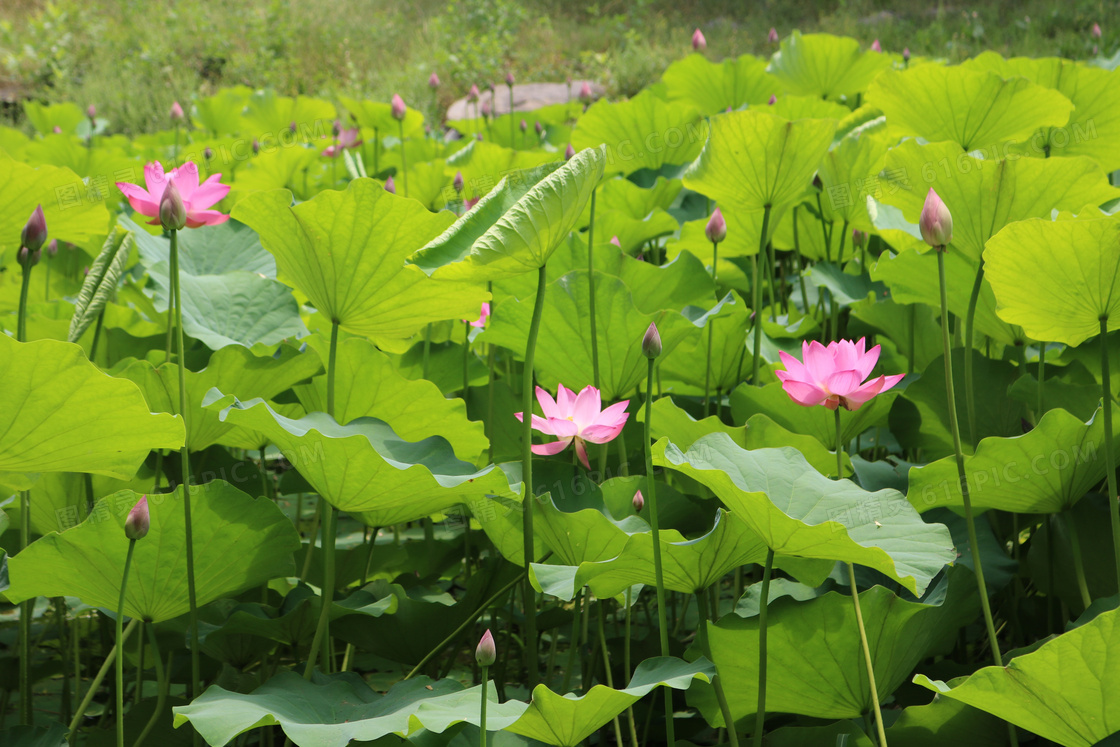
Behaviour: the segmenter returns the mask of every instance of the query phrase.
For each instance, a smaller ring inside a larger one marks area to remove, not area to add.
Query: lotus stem
[[[754,747],[762,747],[766,710],[767,660],[767,632],[768,600],[774,557],[774,550],[769,547],[764,565],[759,607],[759,655],[758,678],[758,696],[753,741]],[[727,728],[732,729],[733,725],[729,724]]]
[[[593,189],[590,198],[590,214],[588,234],[588,274],[589,302],[588,307],[590,326],[591,351],[593,375],[593,383],[596,389],[600,389],[600,377],[597,332],[594,258],[594,226],[597,189]]]
[[[969,428],[970,443],[975,446],[977,442],[974,384],[973,372],[974,354],[973,346],[975,314],[984,276],[984,267],[982,259],[974,282],[965,319],[964,334],[965,356],[964,360],[965,372],[965,395]],[[1042,418],[1040,412],[1037,418]]]
[[[879,747],[887,747],[887,741],[879,701],[872,660],[862,615],[855,575],[854,566],[851,562],[846,564],[848,569],[850,587],[862,649],[866,666],[871,698],[874,708],[875,721]]]
[[[157,637],[153,625],[148,625],[147,629],[149,641],[152,649],[156,677],[158,685],[157,703],[152,715],[141,733],[133,743],[133,747],[140,747],[155,726],[165,706],[169,691],[170,683],[169,677],[173,654],[169,651],[168,658],[168,663],[165,670],[160,654]]]
[[[1075,575],[1082,604],[1084,609],[1088,609],[1092,601],[1088,587],[1082,557],[1079,533],[1072,515],[1068,510],[1062,514],[1069,536],[1072,552]]]
[[[707,631],[707,624],[709,620],[714,622],[716,618],[711,612],[706,590],[698,590],[695,595],[698,603],[699,617],[697,640],[705,657],[712,659]],[[738,737],[731,714],[730,708],[722,685],[717,666],[717,671],[712,683],[720,710],[727,730],[730,747],[738,747],[739,743]]]
[[[760,311],[761,299],[761,280],[758,261],[759,255],[763,255],[766,247],[771,208],[768,204],[764,209],[763,223],[758,254],[754,255],[752,265],[753,269],[752,288],[753,322],[752,327],[754,335],[754,342],[751,385],[760,386],[759,374],[761,353],[761,323],[762,319]]]
[[[607,687],[613,690],[614,685],[604,627],[604,610],[605,602],[601,599],[598,606],[599,613],[597,617],[597,633],[601,654],[603,658],[604,672]],[[611,719],[617,747],[622,747],[623,741],[620,721],[617,714]]]
[[[1104,315],[1100,319],[1100,348],[1102,379],[1102,398],[1106,471],[1108,491],[1108,501],[1112,526],[1113,545],[1117,576],[1120,580],[1120,507],[1117,502],[1118,494],[1116,475],[1116,464],[1114,459],[1112,397],[1110,375],[1110,361],[1108,356],[1107,333],[1108,316]]]
[[[654,567],[659,631],[660,651],[662,656],[670,656],[666,602],[660,542],[655,479],[652,457],[652,440],[651,429],[655,358],[649,358],[647,368],[647,384],[645,408],[644,437],[644,445],[649,513],[652,532]],[[675,730],[671,688],[663,688],[665,692],[666,737],[668,747],[675,747]]]
[[[713,335],[712,326],[714,319],[709,318],[707,322],[708,328],[707,352],[705,378],[704,393],[704,404],[703,411],[705,416],[709,415],[711,363],[713,340]],[[719,294],[717,280],[718,242],[712,242],[713,250],[712,275],[713,283],[715,287],[715,296],[718,303]]]
[[[125,561],[115,624],[115,647],[117,651],[123,651],[123,621],[127,582],[136,542],[136,539],[130,539]],[[115,656],[116,738],[117,747],[124,747],[124,692],[125,686],[123,670],[123,656]]]
[[[405,140],[403,132],[403,118],[398,123],[400,142],[402,166],[401,169],[401,175],[403,191],[403,196],[407,198],[408,196],[407,168],[406,163]]]
[[[633,671],[631,667],[631,643],[632,609],[633,602],[632,597],[633,587],[629,585],[625,593],[626,605],[624,624],[624,670],[628,679],[632,677]],[[629,730],[632,747],[639,747],[639,741],[637,733],[635,716],[632,706],[627,708]]]
[[[526,665],[528,669],[527,684],[530,690],[539,682],[537,642],[536,596],[528,575],[529,564],[534,561],[533,504],[532,460],[531,441],[532,437],[533,369],[536,345],[542,317],[547,281],[546,264],[541,264],[538,273],[537,290],[526,348],[523,375],[522,464],[524,490],[523,505],[523,549],[526,572],[523,591],[523,607],[525,619],[525,629],[524,640]]]
[[[566,693],[570,691],[572,677],[578,654],[584,604],[584,599],[587,591],[582,587],[575,595],[573,605],[573,614],[568,655],[561,686],[562,692]]]
[[[843,267],[843,255],[848,233],[849,222],[844,219],[842,226],[842,230],[840,242],[838,249],[837,266],[842,269]]]
[[[823,207],[819,191],[816,195],[816,200],[818,208],[818,214],[820,221],[824,243],[825,262],[831,262],[831,238],[823,212]]]
[[[78,727],[87,709],[105,677],[113,666],[118,652],[122,648],[115,644],[108,654],[100,669],[91,682],[88,690],[72,719],[68,728],[67,741],[73,744]],[[121,647],[139,623],[139,619],[133,618],[125,628],[121,637]]]

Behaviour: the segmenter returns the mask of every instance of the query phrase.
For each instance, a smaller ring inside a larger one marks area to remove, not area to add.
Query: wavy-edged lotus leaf
[[[190,113],[192,123],[197,127],[206,131],[215,136],[236,134],[240,129],[242,113],[252,94],[252,90],[248,86],[241,85],[222,88],[213,95],[195,98]]]
[[[414,255],[411,261],[428,274],[442,279],[484,281],[519,275],[542,267],[567,238],[602,176],[606,157],[602,147],[583,150],[561,165],[548,164],[528,172],[519,172],[503,177],[491,194]]]
[[[981,440],[974,454],[965,456],[965,473],[973,507],[979,510],[992,508],[1022,514],[1056,513],[1072,507],[1083,495],[1104,479],[1106,472],[1103,443],[1104,435],[1103,417],[1100,408],[1086,423],[1062,409],[1054,409],[1047,412],[1029,433],[1005,438],[994,437]],[[941,506],[964,506],[954,456],[947,456],[935,462],[910,470],[908,497],[917,510],[922,511]],[[1114,407],[1114,438],[1120,438],[1120,408]]]
[[[403,137],[423,136],[424,114],[416,108],[407,107],[403,119],[399,120],[393,116],[391,103],[364,100],[341,96],[338,100],[360,127],[376,130],[379,137],[400,137],[403,131]]]
[[[658,176],[650,187],[643,187],[628,179],[622,178],[607,178],[598,186],[596,194],[596,217],[607,212],[618,212],[634,219],[641,219],[658,209],[665,210],[670,208],[682,190],[682,182],[678,179],[668,179],[663,176]],[[586,226],[590,220],[590,204],[579,222],[581,226]]]
[[[760,210],[769,205],[772,209],[770,233],[783,212],[798,202],[810,183],[819,164],[831,144],[836,125],[834,120],[805,120],[789,121],[760,110],[747,110],[718,115],[710,118],[711,134],[698,157],[682,178],[686,188],[705,194],[719,204],[742,210]]]
[[[213,389],[203,401],[203,407],[219,411],[221,420],[263,432],[324,499],[340,510],[355,514],[369,526],[382,526],[420,519],[459,503],[464,497],[491,494],[507,496],[515,492],[503,471],[492,465],[481,470],[456,458],[450,443],[437,435],[412,443],[398,436],[388,424],[374,418],[359,418],[341,426],[326,413],[313,412],[297,420],[282,416],[260,398],[244,402]],[[343,471],[337,465],[347,465]]]
[[[919,595],[945,565],[957,559],[949,530],[941,524],[926,524],[902,494],[890,488],[869,493],[847,479],[834,481],[818,473],[797,450],[787,447],[746,450],[735,444],[727,434],[717,433],[700,438],[685,452],[662,438],[653,447],[653,464],[677,470],[707,486],[734,514],[748,523],[776,555],[849,562],[876,569]]]
[[[69,169],[45,165],[36,168],[15,160],[6,153],[0,151],[0,172],[5,176],[0,182],[0,256],[13,259],[20,245],[21,231],[37,206],[42,205],[49,238],[92,248],[95,241],[106,234],[110,219],[103,202],[98,200],[84,200],[86,187],[79,176]],[[65,208],[60,196],[73,193],[78,199],[77,204]]]
[[[675,311],[694,304],[702,303],[713,295],[713,287],[710,275],[705,269],[702,262],[691,255],[682,255],[662,264],[656,264],[631,257],[610,244],[606,247],[596,246],[594,257],[595,271],[619,277],[631,291],[634,304],[640,311],[649,314],[662,311]],[[577,237],[572,238],[571,269],[582,269],[587,267],[585,243]]]
[[[936,696],[927,705],[913,705],[903,709],[902,714],[885,730],[889,740],[908,747],[943,747],[947,744],[967,744],[971,747],[1006,747],[1008,734],[1007,726],[1004,722],[985,712],[951,699]],[[950,685],[956,685],[965,678],[950,681]]]
[[[300,547],[298,533],[276,505],[268,499],[252,498],[222,480],[186,488],[191,491],[192,525],[194,534],[196,595],[199,606],[295,571],[292,553]],[[49,533],[9,559],[11,585],[5,594],[14,602],[39,596],[75,596],[91,606],[117,609],[122,574],[129,543],[123,530],[126,516],[142,496],[127,489],[101,499],[85,522],[61,534]],[[127,616],[157,623],[187,613],[186,533],[182,505],[183,485],[172,493],[148,495],[151,526],[148,535],[136,544],[126,592],[124,612]]]
[[[652,408],[653,423],[652,436],[655,440],[667,438],[681,449],[686,450],[698,439],[711,433],[720,432],[726,433],[737,445],[745,449],[755,449],[770,446],[787,446],[795,448],[802,453],[813,467],[823,474],[830,474],[836,463],[835,453],[829,450],[813,437],[792,432],[760,412],[752,415],[743,426],[729,426],[713,415],[698,421],[666,396],[654,401]],[[842,456],[844,462],[845,476],[852,474],[851,460],[845,452]],[[644,408],[637,413],[637,422],[644,422]]]
[[[1086,155],[1099,162],[1107,172],[1120,168],[1120,114],[1115,105],[1120,99],[1120,77],[1106,70],[1067,59],[1018,57],[1006,59],[994,51],[986,51],[961,63],[962,68],[995,72],[1005,78],[1021,77],[1043,86],[1057,90],[1069,98],[1075,108],[1067,121],[1057,128],[1045,127],[1025,144],[1021,150],[1034,157]]]
[[[871,708],[870,693],[854,608],[849,593],[830,592],[803,602],[787,596],[770,602],[767,623],[767,710],[826,718],[853,718],[868,714]],[[948,575],[948,587],[939,605],[901,600],[889,589],[876,585],[858,594],[880,701],[886,698],[904,682],[918,663],[927,656],[945,651],[957,637],[958,628],[974,620],[979,606],[969,572],[959,569]],[[721,677],[733,721],[754,716],[758,681],[758,619],[728,615],[707,627],[711,654]],[[713,696],[698,690],[689,699],[701,708],[710,723],[722,726],[722,718]]]
[[[433,383],[423,379],[411,380],[401,374],[390,358],[365,339],[354,337],[341,341],[337,350],[335,376],[336,393],[335,414],[337,421],[344,425],[357,418],[370,417],[387,422],[401,438],[408,441],[418,441],[431,436],[441,436],[449,442],[460,459],[474,462],[488,447],[483,423],[468,420],[466,407],[461,399],[447,399]],[[295,387],[295,392],[306,411],[326,412],[327,378],[325,374]]]
[[[773,76],[766,72],[768,62],[749,54],[716,62],[709,61],[703,54],[694,53],[670,64],[662,76],[666,97],[671,101],[684,101],[693,105],[705,116],[723,112],[729,108],[736,109],[745,104],[754,105],[767,103],[771,96],[780,96],[784,91],[782,84]]]
[[[768,106],[768,111],[787,120],[808,119],[834,119],[843,124],[844,120],[850,117],[853,113],[849,108],[837,102],[815,96],[784,95],[778,97],[774,103]],[[844,133],[838,126],[837,135]]]
[[[315,149],[300,147],[283,147],[270,144],[262,147],[259,153],[237,171],[232,177],[231,191],[225,200],[230,204],[235,205],[244,197],[250,193],[277,189],[289,189],[299,192],[301,199],[311,197],[310,190],[304,183],[303,173],[316,167],[320,157]]]
[[[431,322],[469,317],[488,296],[482,287],[434,282],[417,268],[405,265],[404,259],[447,226],[451,216],[433,215],[417,202],[387,192],[373,179],[354,179],[344,192],[324,191],[309,201],[293,206],[291,193],[283,190],[252,194],[239,201],[233,215],[257,231],[265,247],[276,257],[282,279],[298,288],[326,319],[337,321],[343,329],[358,335],[396,339],[407,337]]]
[[[661,376],[691,386],[693,391],[703,391],[707,382],[710,393],[729,392],[743,380],[744,365],[749,372],[750,364],[745,346],[747,331],[751,325],[750,312],[744,300],[732,291],[715,307],[694,321],[701,328],[701,335],[692,337],[691,344],[680,345],[659,362]]]
[[[736,388],[730,395],[732,418],[735,423],[745,422],[754,414],[764,414],[778,424],[794,433],[812,436],[827,448],[835,449],[836,434],[834,413],[822,407],[805,407],[794,402],[786,393],[779,382],[760,387],[744,384]],[[877,396],[855,411],[841,410],[842,441],[846,444],[869,428],[885,420],[898,391],[892,390]]]
[[[85,113],[75,104],[71,102],[62,102],[50,104],[45,104],[31,99],[22,106],[28,120],[39,134],[45,136],[53,132],[53,127],[58,127],[65,133],[73,133],[86,119]]]
[[[578,120],[571,137],[575,150],[594,149],[604,152],[605,173],[626,175],[642,169],[657,171],[667,165],[682,165],[691,162],[701,150],[708,135],[707,123],[693,104],[681,101],[670,102],[646,90],[625,101],[613,102],[603,98],[590,106]]]
[[[834,147],[829,150],[820,163],[819,174],[823,186],[822,203],[826,219],[831,222],[847,221],[849,230],[872,231],[873,227],[867,209],[865,194],[878,194],[880,189],[876,175],[876,166],[887,152],[889,143],[884,136],[873,134],[847,135]],[[851,248],[851,236],[846,244]],[[954,229],[956,226],[956,213],[954,213]]]
[[[1000,318],[1009,323],[1021,325],[1026,333],[1034,339],[1061,342],[1074,347],[1101,333],[1101,320],[1107,319],[1107,330],[1120,329],[1120,220],[1113,218],[1059,219],[1055,221],[1044,219],[1025,220],[1007,226],[990,239],[986,256],[987,276],[995,293]]]
[[[904,448],[922,448],[929,458],[938,458],[955,453],[951,434],[944,370],[944,356],[938,356],[906,390],[894,400],[889,419],[890,430]],[[1009,362],[987,358],[976,351],[973,362],[976,438],[974,442],[966,424],[962,424],[961,433],[962,445],[966,452],[972,452],[981,440],[990,437],[1010,437],[1022,434],[1022,423],[1027,414],[1027,406],[1007,396],[1008,389],[1019,376],[1018,368]],[[955,348],[952,353],[952,361],[957,413],[967,413],[967,400],[964,393],[964,348]]]
[[[241,125],[241,132],[262,141],[266,138],[279,140],[283,146],[285,138],[289,145],[297,141],[318,144],[321,138],[330,136],[332,123],[337,114],[335,106],[329,101],[303,96],[289,97],[280,95],[272,90],[260,90],[250,95]]]
[[[775,53],[767,69],[773,75],[792,93],[826,99],[852,95],[864,91],[874,78],[892,63],[889,56],[871,51],[863,51],[858,41],[848,37],[840,37],[829,34],[802,34],[795,29],[788,38],[782,39],[779,51]]]
[[[259,449],[268,440],[257,432],[220,421],[217,412],[199,409],[211,387],[246,399],[257,397],[268,400],[321,371],[322,367],[317,356],[302,354],[291,345],[282,345],[274,356],[258,357],[242,346],[227,346],[212,354],[205,369],[198,372],[185,370],[190,449],[199,452],[215,443],[244,449]],[[147,361],[126,359],[111,371],[114,376],[132,381],[141,389],[152,411],[179,414],[178,368],[176,364],[164,364],[156,367]]]
[[[619,211],[604,211],[597,208],[595,234],[596,249],[617,239],[623,252],[634,255],[638,254],[647,243],[675,233],[680,229],[676,219],[665,210],[657,209],[640,218],[633,218]]]
[[[586,561],[608,560],[620,554],[631,535],[649,531],[648,523],[634,514],[616,520],[604,511],[588,508],[573,512],[560,511],[549,494],[537,500],[539,509],[534,509],[536,532],[561,562],[568,565],[577,566]]]
[[[1026,140],[1040,127],[1057,127],[1066,123],[1073,108],[1072,102],[1060,93],[1018,77],[1005,80],[997,74],[941,65],[920,65],[904,70],[885,71],[872,82],[867,91],[867,102],[883,111],[887,118],[888,130],[901,137],[916,136],[930,142],[947,141],[957,144],[964,151],[1001,146],[1005,143]]]
[[[232,272],[246,272],[261,277],[274,279],[277,274],[276,260],[262,245],[257,233],[250,227],[236,220],[230,220],[214,226],[201,226],[178,234],[178,255],[180,276],[187,275],[197,276],[220,275]],[[168,285],[170,239],[150,233],[150,229],[130,218],[122,217],[118,223],[133,234],[141,261],[151,275],[164,286]]]
[[[929,189],[933,188],[954,217],[950,253],[962,252],[972,260],[980,258],[989,239],[1006,225],[1032,217],[1049,219],[1053,210],[1079,210],[1087,205],[1101,205],[1120,196],[1120,190],[1110,185],[1106,174],[1094,160],[1082,157],[1056,159],[1026,158],[995,160],[977,158],[962,152],[952,143],[944,142],[921,144],[914,140],[908,140],[889,150],[883,163],[882,203],[900,208],[908,222],[917,223]]]
[[[677,311],[642,312],[635,304],[630,290],[622,280],[596,271],[595,285],[600,377],[600,389],[605,403],[629,394],[646,375],[646,360],[641,351],[641,338],[651,322],[657,323],[663,344],[663,351],[667,353],[697,329]],[[576,270],[551,283],[546,293],[538,347],[534,361],[540,385],[555,392],[558,381],[577,392],[594,381],[590,344],[590,319],[587,301],[590,292],[587,272]],[[531,320],[533,299],[522,301],[509,297],[493,306],[489,327],[480,339],[515,351],[525,349]]]
[[[480,198],[501,187],[503,178],[507,189],[516,194],[515,201],[542,178],[562,165],[558,154],[539,151],[516,150],[488,141],[474,140],[447,158],[446,168],[452,178],[456,172],[463,174],[463,191],[461,197],[465,200]],[[490,224],[503,213],[504,209],[488,220]],[[481,205],[475,205],[467,214],[473,213]]]
[[[23,473],[70,471],[86,472],[129,480],[152,449],[178,449],[184,442],[183,422],[167,414],[151,412],[136,384],[107,376],[91,363],[78,345],[50,340],[22,343],[0,333],[0,416],[0,477],[18,487],[27,487]]]
[[[1002,667],[984,667],[954,687],[918,674],[913,681],[947,698],[973,706],[1066,747],[1090,747],[1114,733],[1120,717],[1120,662],[1112,654],[1120,645],[1120,610],[1109,610],[1098,615],[1091,621],[1044,643],[1036,651],[1016,657]]]

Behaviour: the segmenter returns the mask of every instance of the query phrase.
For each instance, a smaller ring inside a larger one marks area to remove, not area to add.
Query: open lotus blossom
[[[359,128],[342,128],[339,124],[337,135],[337,144],[333,144],[322,151],[322,155],[329,157],[334,157],[341,154],[342,150],[357,147],[361,145],[362,141]]]
[[[778,353],[786,369],[775,372],[787,394],[797,403],[806,406],[824,405],[833,411],[840,405],[849,410],[856,410],[876,395],[893,387],[903,378],[903,374],[881,376],[870,381],[864,382],[877,363],[880,352],[879,344],[865,352],[865,339],[861,338],[858,342],[844,340],[829,343],[827,347],[816,341],[803,343],[803,362],[782,351]]]
[[[577,455],[585,468],[590,469],[585,442],[600,444],[609,442],[619,435],[628,418],[626,411],[629,399],[602,409],[600,391],[589,384],[578,395],[560,384],[555,401],[542,387],[536,387],[536,396],[544,416],[532,415],[532,428],[544,434],[558,436],[559,441],[531,446],[533,453],[544,455],[558,454],[574,441]],[[519,412],[514,415],[523,421],[523,413]]]
[[[228,220],[229,216],[218,211],[209,209],[223,199],[230,190],[229,186],[220,183],[221,173],[213,174],[200,184],[198,168],[194,162],[189,161],[165,174],[163,167],[158,161],[145,165],[145,178],[147,189],[128,182],[117,182],[116,186],[125,195],[133,209],[138,213],[152,219],[147,222],[152,225],[160,225],[160,203],[168,183],[174,183],[182,200],[186,213],[186,227],[191,228],[222,223]]]

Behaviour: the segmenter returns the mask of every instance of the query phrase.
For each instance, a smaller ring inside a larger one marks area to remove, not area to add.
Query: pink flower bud
[[[911,55],[910,51],[908,47],[905,47],[902,53],[904,62],[908,63],[910,59]]]
[[[437,89],[440,85],[440,80],[436,72],[433,71],[430,76],[428,80],[428,86],[433,90]]]
[[[167,230],[180,230],[186,226],[186,210],[180,193],[173,180],[168,180],[159,204],[159,217],[161,226]]]
[[[95,105],[91,104],[87,108],[86,113],[89,119],[93,120],[96,116],[96,109]]]
[[[260,149],[260,145],[258,140],[254,139],[252,145],[252,151],[254,155],[258,154]]]
[[[572,145],[569,143],[565,151],[564,157],[566,161],[571,159],[575,155],[575,151]]]
[[[21,247],[27,248],[29,252],[33,253],[38,251],[42,247],[46,240],[47,234],[47,228],[43,211],[41,205],[37,205],[36,209],[33,211],[21,232]]]
[[[534,125],[535,131],[538,136],[541,136],[543,132],[543,127],[539,120],[537,120]]]
[[[878,39],[875,39],[872,43],[870,48],[872,52],[880,53],[882,52],[882,48],[880,43]]]
[[[292,134],[293,132],[293,134],[297,132],[297,124],[295,121],[291,121],[289,125],[289,129]]]
[[[489,629],[487,629],[480,640],[476,648],[475,654],[475,658],[478,665],[484,667],[488,667],[494,664],[496,660],[496,646],[492,635]]]
[[[775,27],[771,27],[768,33],[768,41],[771,43],[779,43],[779,36]]]
[[[58,244],[57,239],[52,239],[48,244],[46,250],[49,256],[53,257],[57,255],[58,249]]]
[[[52,128],[52,133],[55,134],[61,134],[62,130],[60,126],[56,125]]]
[[[519,127],[522,133],[525,133],[527,130],[527,123],[523,118],[520,122]]]
[[[512,87],[515,83],[515,79],[511,71],[506,73],[505,79],[506,85]]]
[[[477,84],[473,84],[469,90],[468,95],[468,100],[471,102],[477,102],[480,93]]]
[[[922,237],[931,247],[945,247],[952,241],[952,217],[950,211],[932,187],[928,193],[919,220],[919,226]]]
[[[176,100],[171,106],[169,114],[170,118],[173,122],[178,122],[184,120],[185,118],[184,112],[180,104]]]
[[[616,235],[612,237],[609,243],[621,249],[621,244],[618,236]]]
[[[700,29],[696,28],[692,36],[691,42],[694,51],[704,51],[707,45],[705,37]]]
[[[590,102],[593,97],[593,93],[589,82],[585,80],[582,82],[579,94],[579,99],[585,103]]]
[[[399,121],[404,119],[407,109],[404,101],[398,94],[394,94],[391,103],[391,114],[393,118]]]
[[[716,244],[720,243],[726,238],[727,230],[727,224],[718,206],[710,217],[705,228],[705,234],[709,241]]]
[[[853,246],[858,247],[862,247],[866,240],[867,234],[859,229],[853,229],[852,234],[852,238]]]
[[[490,101],[484,100],[481,105],[481,112],[484,117],[490,117],[492,112],[492,107]]]
[[[39,263],[41,255],[41,250],[30,251],[25,247],[20,247],[17,253],[16,259],[18,264],[25,269],[32,267]]]
[[[396,193],[394,180],[392,176],[389,176],[384,183],[384,187],[385,191],[394,194]]]
[[[640,513],[643,509],[645,505],[644,497],[642,493],[639,489],[633,497],[632,502],[633,507],[636,513]]]
[[[775,104],[777,100],[776,95],[772,94],[771,95],[768,101],[768,105],[771,106]]]
[[[146,495],[140,499],[130,511],[125,521],[124,528],[126,537],[130,540],[139,540],[144,538],[149,531],[150,525],[150,514]]]
[[[662,351],[662,342],[655,323],[651,323],[642,339],[642,352],[647,358],[652,359],[659,357]]]
[[[464,185],[463,177],[461,171],[457,171],[453,181],[453,187],[457,193],[462,193]]]
[[[1091,34],[1092,38],[1096,39],[1100,39],[1102,36],[1102,30],[1099,23],[1094,23],[1091,29]]]

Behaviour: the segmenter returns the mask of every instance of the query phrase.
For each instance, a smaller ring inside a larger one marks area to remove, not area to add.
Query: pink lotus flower
[[[706,48],[706,39],[702,32],[699,28],[696,28],[692,36],[692,40],[691,41],[694,51],[704,51]]]
[[[768,41],[771,43],[779,43],[779,36],[775,27],[771,27],[768,33]]]
[[[176,122],[184,120],[185,118],[184,112],[179,102],[175,101],[170,108],[169,112],[169,116],[171,120]]]
[[[593,97],[593,92],[589,82],[585,80],[582,82],[579,93],[579,99],[585,103],[590,102]]]
[[[407,111],[407,107],[401,96],[398,94],[394,94],[391,100],[391,116],[399,121],[404,119]]]
[[[881,45],[878,39],[875,39],[872,43],[870,49],[874,52],[881,53],[882,49]]]
[[[1092,38],[1096,39],[1100,39],[1102,36],[1102,30],[1099,23],[1094,23],[1091,29],[1091,34]]]
[[[472,102],[477,102],[480,93],[477,84],[473,84],[469,90],[468,95],[468,100]]]
[[[441,83],[441,82],[436,72],[433,71],[430,76],[428,82],[428,86],[433,90],[438,89]]]
[[[190,161],[166,174],[158,161],[145,165],[145,178],[147,189],[128,182],[116,182],[116,186],[127,198],[133,209],[141,215],[151,218],[149,225],[160,225],[159,212],[160,203],[168,183],[175,183],[186,211],[186,228],[224,223],[230,216],[209,208],[222,200],[230,190],[229,186],[220,183],[221,173],[212,174],[205,182],[200,184],[197,164]]]
[[[879,344],[865,352],[865,339],[861,338],[858,342],[844,340],[829,343],[827,347],[816,341],[803,343],[803,362],[782,351],[778,353],[786,369],[775,372],[785,391],[797,403],[806,406],[823,405],[833,411],[840,405],[849,410],[856,410],[876,395],[893,387],[903,378],[903,374],[884,376],[864,382],[877,363],[880,351]]]
[[[333,144],[322,151],[322,155],[329,157],[335,157],[341,154],[344,149],[359,147],[362,143],[359,127],[342,129],[338,124],[337,143]]]
[[[589,384],[577,395],[560,384],[556,401],[541,387],[536,387],[536,396],[545,417],[532,414],[532,428],[544,434],[558,436],[559,441],[531,446],[532,452],[541,455],[551,455],[558,454],[574,441],[577,455],[585,468],[590,469],[585,442],[600,444],[609,442],[619,435],[628,418],[626,410],[629,400],[625,400],[602,410],[600,391]],[[523,421],[523,413],[514,413],[518,420]]]
[[[481,329],[485,327],[487,321],[490,314],[490,304],[484,301],[481,305],[480,316],[477,320],[469,322],[470,326]]]

